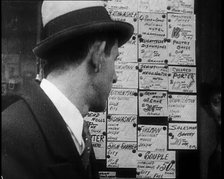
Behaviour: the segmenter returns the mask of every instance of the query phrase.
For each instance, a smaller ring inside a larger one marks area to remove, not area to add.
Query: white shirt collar
[[[53,84],[47,80],[45,79],[44,78],[41,82],[40,86],[53,103],[70,129],[75,136],[80,145],[82,145],[83,140],[82,138],[83,122],[84,120],[80,112],[75,105],[71,103],[67,97]]]

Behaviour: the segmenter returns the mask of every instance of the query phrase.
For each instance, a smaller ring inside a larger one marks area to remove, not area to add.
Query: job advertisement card
[[[116,179],[116,171],[99,171],[99,175],[100,179]]]
[[[137,171],[136,178],[176,178],[176,159],[175,155],[176,155],[175,151],[167,151],[163,152],[157,151],[151,152],[153,151],[138,151],[137,164]]]
[[[137,33],[134,33],[131,38],[126,42],[128,43],[126,43],[119,48],[119,55],[116,60],[116,62],[131,62],[136,63],[138,58],[137,57]]]
[[[167,44],[168,57],[168,61],[169,65],[196,65],[195,54],[195,40],[182,40],[170,39],[170,40]]]
[[[137,89],[112,89],[109,95],[108,102],[108,114],[130,114],[137,115],[137,95],[138,97]]]
[[[168,38],[171,39],[188,40],[196,40],[195,35],[195,15],[187,14],[168,14]]]
[[[166,14],[156,13],[139,13],[139,34],[145,39],[150,39],[154,38],[159,39],[163,39],[167,37],[167,33],[166,18],[167,20]]]
[[[163,91],[143,91],[139,92],[139,116],[167,116],[167,92]]]
[[[168,62],[168,53],[167,44],[166,40],[162,39],[151,38],[149,39],[141,38],[141,41],[140,39],[138,47],[139,49],[139,57],[138,61],[144,63],[162,64],[164,64]]]
[[[181,149],[192,150],[196,150],[197,148],[197,124],[195,123],[169,123],[168,134],[168,149],[172,149],[176,150]]]
[[[138,125],[138,150],[151,151],[166,151],[167,149],[167,126],[157,125]]]
[[[160,65],[146,64],[141,63],[140,65],[139,63],[139,89],[143,89],[158,90],[168,90],[168,67],[164,65]]]
[[[115,69],[117,77],[117,82],[115,83],[113,83],[113,88],[133,88],[137,89],[138,87],[138,63],[126,63],[116,62],[115,65]]]
[[[137,143],[135,142],[107,142],[107,162],[106,164],[107,168],[136,168],[137,162]]]
[[[137,127],[137,116],[135,115],[112,115],[107,117],[107,141],[135,141],[136,143]]]
[[[167,11],[167,0],[138,0],[138,11],[141,12],[147,12],[162,13],[166,13]]]
[[[180,92],[191,93],[195,93],[196,91],[196,67],[183,67],[173,66],[169,66],[169,91],[172,92]]]
[[[138,8],[136,0],[109,0],[108,2],[107,0],[106,7],[107,8],[115,10],[120,10],[133,11],[137,12],[137,8]]]
[[[169,120],[174,121],[189,121],[196,122],[197,110],[197,96],[195,95],[179,95],[172,94],[168,95],[168,106],[169,116]]]
[[[93,148],[95,153],[96,159],[105,159],[105,155],[106,139],[106,112],[89,112],[84,119],[86,121],[89,123],[89,130],[91,135]]]
[[[194,14],[194,0],[167,0],[167,12],[176,13],[192,14]]]

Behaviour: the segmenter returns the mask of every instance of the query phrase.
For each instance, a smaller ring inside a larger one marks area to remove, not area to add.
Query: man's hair
[[[66,67],[72,64],[80,64],[82,61],[87,55],[91,46],[97,41],[106,41],[105,54],[109,56],[111,51],[111,49],[115,43],[117,39],[115,34],[111,33],[104,33],[100,32],[102,33],[91,33],[87,35],[74,39],[71,39],[65,43],[61,43],[59,47],[58,45],[56,49],[55,47],[44,60],[45,60],[44,71],[45,77],[50,73],[53,71],[57,70],[64,71]]]

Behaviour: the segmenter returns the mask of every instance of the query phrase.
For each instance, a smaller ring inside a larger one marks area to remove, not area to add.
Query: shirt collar
[[[40,86],[52,102],[55,106],[67,125],[75,136],[81,146],[82,143],[82,138],[83,122],[84,120],[80,112],[77,108],[56,86],[49,81],[45,79],[44,78],[41,82]]]

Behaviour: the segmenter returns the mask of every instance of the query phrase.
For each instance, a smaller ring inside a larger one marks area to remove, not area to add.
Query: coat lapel
[[[56,160],[55,163],[66,162],[72,163],[74,164],[82,170],[83,170],[82,162],[78,152],[70,134],[64,121],[59,113],[53,104],[37,83],[33,82],[32,81],[31,87],[29,91],[31,91],[24,96],[25,100],[28,104],[33,112],[35,119],[39,126],[45,138],[49,148],[53,156]]]

